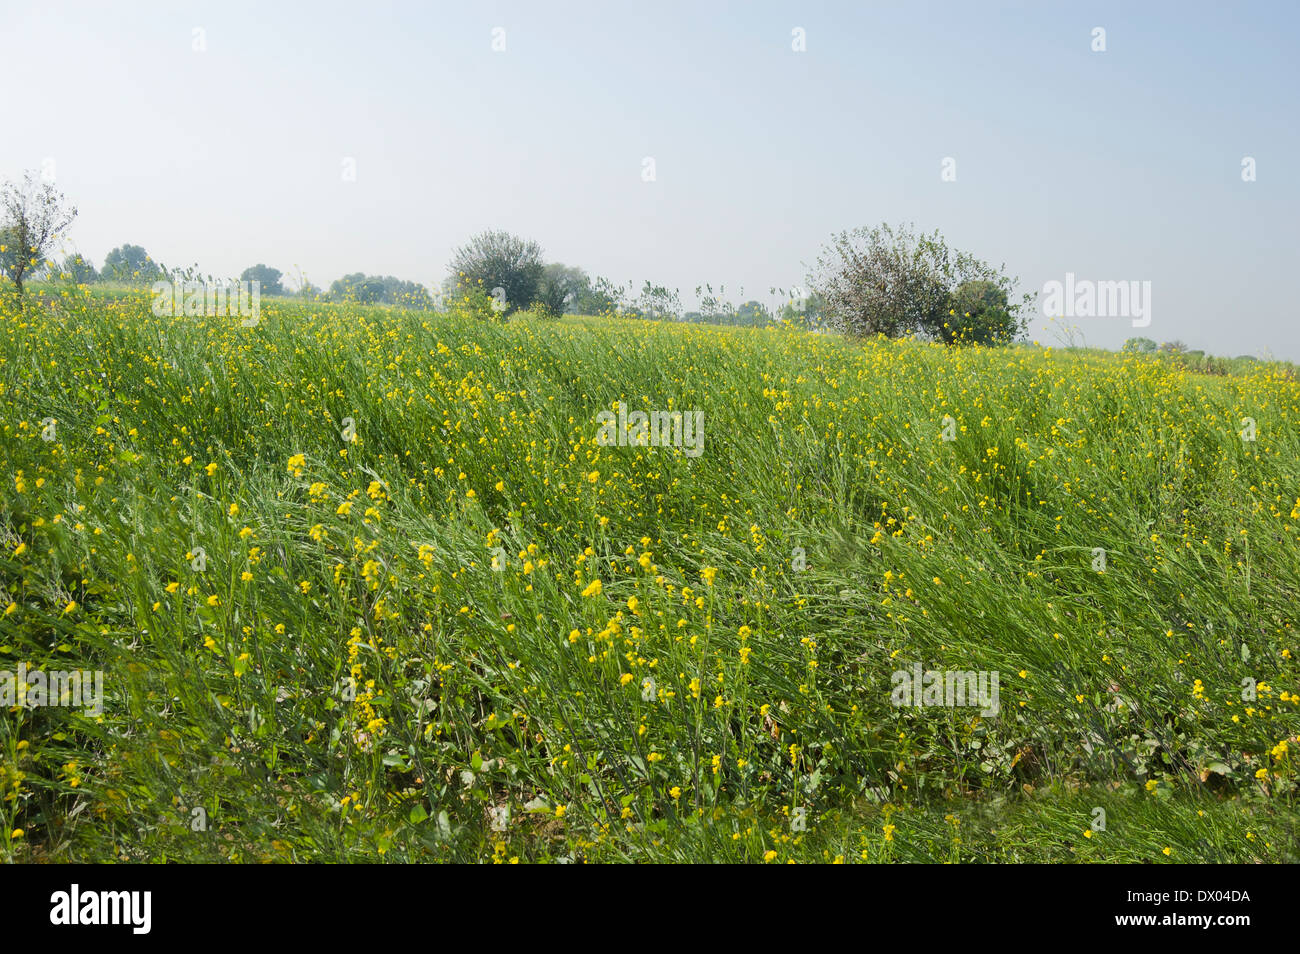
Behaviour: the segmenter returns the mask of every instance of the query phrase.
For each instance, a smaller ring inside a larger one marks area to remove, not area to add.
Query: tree
[[[92,262],[79,254],[73,254],[65,257],[64,261],[56,270],[57,274],[68,277],[75,284],[89,284],[98,280],[98,273]]]
[[[240,281],[247,282],[258,281],[261,295],[284,295],[285,291],[280,281],[283,274],[280,270],[259,263],[246,269],[241,273]]]
[[[551,263],[544,266],[536,295],[536,301],[545,307],[548,312],[558,315],[568,311],[572,313],[586,313],[577,310],[590,295],[591,291],[590,279],[582,269],[557,263]]]
[[[148,284],[165,276],[165,269],[150,258],[144,248],[137,245],[125,244],[112,249],[106,257],[101,274],[101,280]]]
[[[451,276],[459,290],[479,285],[498,300],[502,297],[494,291],[502,289],[506,313],[526,307],[535,300],[544,271],[541,248],[538,244],[503,231],[487,231],[473,237],[468,243],[455,251],[450,266]]]
[[[573,314],[584,315],[595,315],[612,314],[623,306],[623,297],[621,289],[610,280],[601,276],[598,276],[579,292],[578,298],[571,309]]]
[[[720,286],[716,295],[711,285],[707,283],[701,286],[696,286],[695,292],[700,304],[698,321],[715,324],[732,325],[736,323],[736,308],[726,297],[725,286]]]
[[[77,215],[77,209],[66,205],[64,197],[48,182],[39,182],[34,173],[28,172],[20,186],[7,182],[0,192],[0,269],[14,283],[18,296],[22,297],[25,277],[41,264],[57,236],[69,226]]]
[[[986,278],[963,282],[953,294],[947,316],[943,320],[939,334],[940,339],[949,344],[958,343],[991,345],[1012,340],[1020,329],[1009,312],[1006,289]]]
[[[384,302],[386,290],[383,280],[378,277],[370,277],[360,272],[346,275],[332,283],[329,292],[329,299],[336,301],[350,301],[362,304],[375,304]]]
[[[387,303],[417,310],[431,310],[433,306],[433,300],[427,288],[420,283],[408,280],[401,280],[391,276],[386,276],[380,280],[384,286],[385,291],[383,300]]]
[[[924,327],[935,324],[946,309],[947,290],[938,276],[938,248],[929,236],[915,237],[905,226],[897,233],[887,224],[871,230],[859,229],[836,236],[818,259],[819,274],[813,279],[826,300],[836,328],[846,333],[862,336],[881,334],[891,337],[918,332]]]
[[[643,317],[655,320],[679,320],[681,312],[680,296],[677,290],[670,290],[665,286],[652,284],[649,280],[645,280],[633,308]]]
[[[1147,354],[1157,351],[1157,343],[1152,339],[1144,337],[1134,337],[1126,340],[1123,346],[1122,351],[1130,353]]]
[[[331,284],[327,297],[335,301],[350,301],[362,304],[392,304],[415,309],[431,309],[433,304],[432,298],[425,286],[413,281],[401,280],[391,276],[370,276],[359,272],[346,275]],[[310,287],[308,282],[304,287]]]
[[[736,315],[737,324],[748,326],[765,326],[771,323],[772,317],[770,310],[757,300],[750,300],[743,303],[737,308]]]
[[[367,277],[352,286],[353,297],[359,304],[379,304],[384,302],[387,290],[381,278]]]
[[[329,300],[336,301],[354,300],[352,289],[355,284],[365,280],[364,273],[350,273],[332,282],[326,295]]]
[[[781,322],[802,327],[817,328],[822,326],[825,310],[825,303],[822,295],[814,291],[807,292],[803,289],[794,289],[788,293],[784,290],[779,290],[782,295],[787,295],[789,300],[776,311],[776,318]]]
[[[833,327],[847,334],[862,336],[883,334],[892,338],[912,333],[947,342],[1008,340],[1024,332],[1034,295],[1026,295],[1020,304],[1007,304],[1016,281],[968,253],[950,250],[938,232],[916,235],[908,225],[895,229],[884,223],[876,228],[839,233],[822,252],[812,282],[824,301]],[[968,317],[966,311],[970,306],[977,310]],[[957,310],[960,291],[963,310]]]

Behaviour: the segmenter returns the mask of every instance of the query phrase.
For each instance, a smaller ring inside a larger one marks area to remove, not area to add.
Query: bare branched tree
[[[67,205],[62,194],[55,190],[52,183],[40,181],[33,173],[27,172],[21,185],[6,183],[0,190],[0,210],[4,218],[0,221],[0,269],[14,284],[21,299],[25,277],[39,267],[56,239],[75,219],[78,210]]]

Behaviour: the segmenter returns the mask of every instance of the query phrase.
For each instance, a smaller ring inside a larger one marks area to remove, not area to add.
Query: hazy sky
[[[503,228],[539,240],[548,257],[622,282],[649,279],[691,293],[704,281],[767,302],[769,286],[798,284],[832,233],[857,226],[910,221],[1017,273],[1026,291],[1066,278],[1151,282],[1151,326],[1138,330],[1128,318],[1074,318],[1087,344],[1113,347],[1138,334],[1223,354],[1263,353],[1300,360],[1295,294],[1299,244],[1300,3],[822,3],[476,3],[0,2],[0,55],[11,100],[0,128],[0,178],[52,162],[57,185],[81,210],[69,239],[98,266],[113,245],[140,243],[159,261],[228,276],[260,261],[326,286],[345,272],[383,273],[437,285],[455,246],[480,229]],[[1031,337],[1057,342],[1040,311]],[[1242,160],[1254,157],[1257,181],[1242,181]],[[1093,28],[1104,27],[1106,52],[1093,52]],[[944,157],[955,159],[956,181],[941,179]],[[344,158],[355,159],[355,181],[344,181]],[[653,156],[655,181],[643,180],[644,158]],[[804,30],[806,51],[793,50],[795,28]],[[504,30],[504,51],[493,50],[495,28]]]

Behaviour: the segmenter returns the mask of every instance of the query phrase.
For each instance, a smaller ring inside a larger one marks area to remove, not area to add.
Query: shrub
[[[494,308],[495,300],[479,282],[472,285],[462,285],[451,297],[448,311],[452,316],[482,321],[504,320],[506,312]]]
[[[539,300],[534,302],[526,308],[514,313],[519,315],[547,320],[556,320],[562,317],[563,311],[552,307],[548,304]]]

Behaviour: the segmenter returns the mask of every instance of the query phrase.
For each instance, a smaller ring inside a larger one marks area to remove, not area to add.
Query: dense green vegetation
[[[1300,585],[1300,388],[1289,368],[1255,361],[1210,377],[1176,365],[1173,357],[845,340],[833,335],[593,318],[477,320],[470,315],[265,300],[255,328],[225,317],[154,317],[146,293],[92,296],[81,291],[0,311],[0,670],[102,670],[103,713],[51,706],[0,710],[0,857],[11,860],[889,860],[1296,861],[1297,601]],[[999,674],[1000,710],[891,704],[892,674],[913,667]],[[598,413],[627,409],[703,411],[704,448],[600,445]]]

